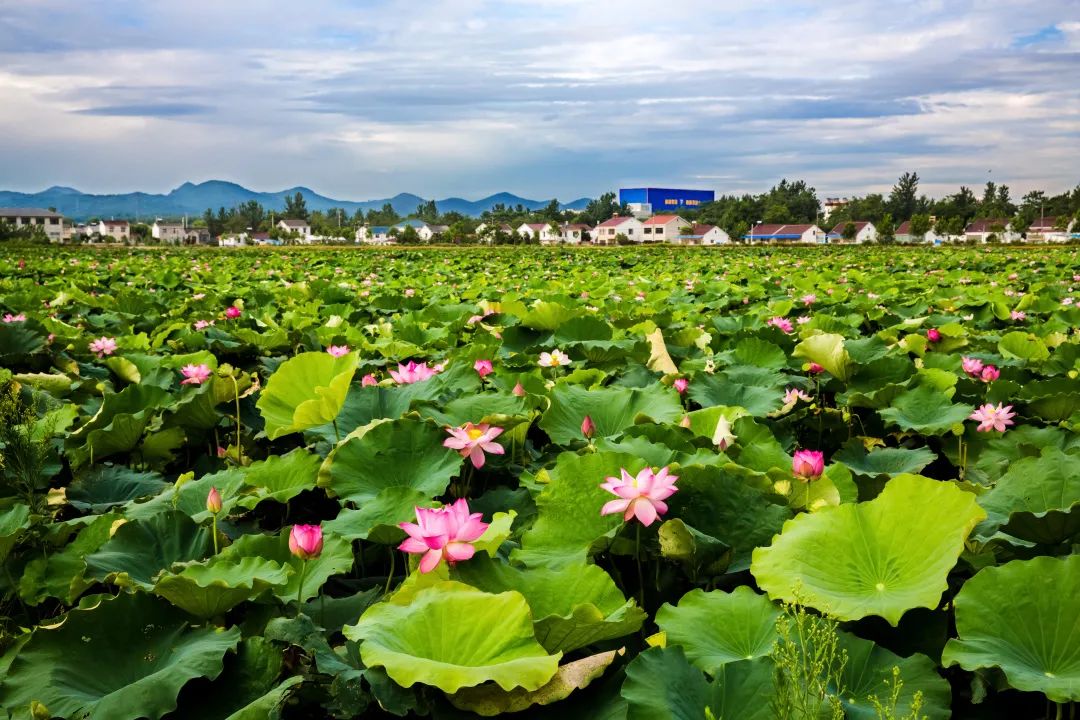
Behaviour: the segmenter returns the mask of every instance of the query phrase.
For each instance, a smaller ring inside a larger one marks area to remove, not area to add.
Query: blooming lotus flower
[[[591,439],[595,433],[595,426],[590,416],[586,415],[583,420],[581,426],[581,432],[586,439]]]
[[[199,320],[194,323],[194,327],[196,331],[202,330],[206,328],[215,324],[214,321]]]
[[[369,373],[363,376],[361,383],[362,387],[376,386],[378,382],[374,374]]]
[[[503,428],[491,426],[485,423],[477,425],[470,422],[460,427],[446,429],[452,435],[443,442],[444,447],[456,450],[464,457],[469,458],[476,469],[482,468],[485,463],[485,452],[500,455],[504,454],[505,450],[500,444],[493,442],[495,438],[503,432]]]
[[[819,451],[809,450],[799,450],[794,454],[792,467],[794,476],[804,482],[815,480],[821,476],[824,470],[824,460],[823,453]]]
[[[216,487],[211,487],[206,500],[206,508],[209,513],[216,514],[222,511],[222,499],[220,494]]]
[[[942,337],[940,331],[936,328],[932,328],[927,331],[926,336],[927,340],[932,343],[936,343],[940,341]]]
[[[802,303],[806,306],[810,306],[817,301],[817,297],[814,293],[810,293],[803,295],[800,299]]]
[[[410,536],[399,545],[398,549],[408,553],[423,555],[419,565],[421,573],[432,572],[444,558],[449,564],[470,559],[476,553],[472,543],[479,539],[488,528],[488,524],[483,522],[481,513],[470,513],[466,499],[460,498],[451,505],[437,509],[415,507],[417,523],[401,522],[398,526]]]
[[[571,364],[571,360],[566,354],[557,349],[550,352],[542,352],[539,359],[539,365],[542,367],[558,367]]]
[[[718,421],[712,440],[713,444],[721,451],[725,451],[729,447],[738,439],[733,433],[730,423],[726,417],[721,416]]]
[[[1013,418],[1015,414],[1011,405],[1005,406],[1000,403],[996,406],[988,402],[975,410],[968,418],[980,422],[976,429],[979,432],[988,432],[992,430],[1003,432],[1010,426],[1014,425]]]
[[[985,365],[980,372],[979,377],[983,382],[989,383],[997,380],[1000,376],[1000,372],[994,365]]]
[[[479,359],[474,362],[474,369],[482,379],[488,375],[493,373],[493,367],[490,360]]]
[[[181,383],[181,385],[199,385],[206,381],[210,378],[212,372],[209,366],[205,364],[190,364],[185,366],[180,370],[185,379]]]
[[[234,305],[228,307],[225,311],[225,316],[229,319],[235,319],[239,318],[243,314],[240,308]]]
[[[1014,311],[1016,310],[1010,312],[1010,319],[1014,321],[1021,322],[1026,320],[1026,313],[1023,311]]]
[[[808,402],[812,401],[812,397],[800,389],[792,387],[787,389],[783,398],[783,403],[785,406],[790,405],[795,405],[799,399]]]
[[[326,350],[328,354],[335,358],[342,357],[348,354],[351,351],[347,345],[340,346],[330,345]]]
[[[766,325],[776,327],[786,334],[790,334],[794,330],[792,323],[788,319],[780,317],[772,317],[766,323]]]
[[[673,383],[673,387],[679,394],[683,394],[687,389],[690,382],[687,378],[677,378]]]
[[[965,357],[962,358],[962,368],[965,373],[974,378],[978,378],[982,372],[984,367],[982,361],[976,358]]]
[[[25,315],[21,313],[15,314],[8,313],[3,316],[3,322],[8,323],[25,322],[27,319]]]
[[[390,370],[391,377],[399,384],[411,384],[417,382],[426,381],[438,373],[437,369],[428,367],[427,362],[418,364],[411,360],[409,363],[403,365],[399,363],[398,370]]]
[[[113,354],[117,348],[117,344],[114,338],[102,337],[89,343],[89,350],[97,354],[98,358],[103,358],[104,356]]]
[[[321,526],[317,525],[307,525],[299,524],[293,526],[289,538],[289,548],[291,553],[305,561],[319,556],[323,548],[323,536]]]
[[[661,468],[657,473],[647,466],[635,476],[631,476],[624,468],[620,470],[621,478],[607,477],[601,487],[620,498],[608,502],[601,508],[601,515],[623,513],[624,521],[628,521],[634,517],[645,526],[649,526],[660,516],[667,512],[668,507],[664,501],[676,491],[675,483],[679,477],[670,474],[667,467]]]

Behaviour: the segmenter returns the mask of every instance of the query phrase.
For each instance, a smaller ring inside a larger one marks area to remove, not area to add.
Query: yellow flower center
[[[479,439],[484,433],[484,431],[478,428],[472,428],[467,430],[467,434],[471,441],[475,441]]]

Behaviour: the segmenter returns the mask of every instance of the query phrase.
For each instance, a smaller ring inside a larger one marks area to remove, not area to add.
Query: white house
[[[562,226],[562,242],[570,244],[580,244],[587,236],[591,236],[593,228],[587,224],[577,223],[567,223]]]
[[[377,226],[357,228],[356,235],[356,242],[361,243],[381,245],[389,244],[394,242],[394,238],[390,234],[390,226]]]
[[[945,238],[934,231],[933,227],[926,231],[921,238],[913,235],[911,231],[911,220],[902,222],[895,231],[895,238],[898,243],[909,244],[915,244],[922,243],[938,245],[944,242]]]
[[[0,221],[16,228],[29,227],[39,227],[44,231],[50,242],[59,242],[64,239],[64,217],[60,214],[46,209],[11,207],[9,208],[0,208]]]
[[[1063,229],[1059,226],[1057,217],[1043,217],[1032,222],[1028,229],[1026,237],[1028,242],[1038,243],[1067,242],[1070,238],[1070,230],[1075,229],[1076,222],[1067,223]]]
[[[523,223],[518,227],[516,231],[521,237],[536,241],[543,239],[543,233],[550,230],[548,223]]]
[[[592,232],[593,242],[599,244],[615,244],[618,235],[623,235],[633,242],[642,242],[644,237],[643,228],[643,223],[638,219],[631,217],[616,216],[598,225]]]
[[[717,226],[705,224],[696,224],[691,226],[690,233],[678,236],[678,241],[683,244],[691,245],[713,245],[730,244],[731,239],[727,232]]]
[[[158,218],[153,224],[151,230],[152,237],[162,243],[178,245],[183,244],[188,234],[182,223],[176,223],[164,222]]]
[[[642,223],[642,242],[672,242],[677,241],[685,227],[692,226],[689,222],[677,215],[662,215],[650,217]]]
[[[877,231],[872,222],[866,221],[850,221],[855,230],[855,235],[853,239],[849,241],[844,238],[844,232],[849,222],[842,222],[837,224],[827,236],[827,239],[831,242],[851,242],[855,244],[873,243],[877,237]]]
[[[110,237],[120,242],[127,242],[130,237],[130,226],[128,221],[124,220],[101,220],[95,229],[100,234],[102,238]]]
[[[306,220],[294,218],[284,218],[278,221],[276,227],[285,233],[296,233],[302,242],[309,242],[312,235],[312,230],[310,224]]]
[[[983,219],[974,221],[965,228],[965,237],[969,242],[986,243],[992,238],[1003,243],[1009,243],[1017,241],[1020,237],[1018,233],[1012,232],[1008,219]]]
[[[849,203],[848,198],[827,198],[823,204],[822,218],[827,221],[833,212],[843,207]]]
[[[752,226],[749,232],[742,237],[752,243],[761,242],[795,242],[811,244],[822,244],[828,241],[825,232],[815,224],[757,224]]]
[[[410,219],[399,223],[393,227],[397,232],[398,238],[408,227],[412,227],[416,232],[420,240],[424,242],[429,242],[434,238],[448,230],[447,226],[430,224],[424,221],[416,219]]]
[[[478,240],[490,243],[494,241],[494,236],[496,232],[500,233],[504,236],[511,236],[515,231],[508,223],[499,223],[495,225],[490,225],[487,223],[482,223],[475,229],[475,235]]]

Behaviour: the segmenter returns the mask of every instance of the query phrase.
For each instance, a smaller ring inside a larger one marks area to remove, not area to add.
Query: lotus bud
[[[684,394],[689,384],[689,380],[685,378],[677,378],[673,383],[673,388],[680,394]]]
[[[291,553],[305,561],[320,556],[323,546],[323,538],[321,526],[317,525],[299,525],[293,525],[289,539],[289,548]]]
[[[206,499],[206,508],[209,513],[216,514],[222,511],[222,499],[220,494],[216,487],[211,487]]]
[[[937,343],[941,340],[942,336],[939,330],[935,328],[930,328],[927,332],[926,336],[928,341],[933,343]]]
[[[363,376],[361,383],[362,387],[376,386],[378,382],[374,375],[369,373]]]
[[[814,374],[819,374],[824,372],[824,367],[816,362],[810,362],[807,369],[809,373]]]
[[[493,367],[490,360],[477,359],[474,364],[474,369],[482,379],[493,372]]]
[[[822,474],[824,470],[824,460],[823,453],[819,451],[809,450],[800,450],[795,453],[793,460],[793,475],[804,482],[807,482],[818,479]]]
[[[714,445],[716,445],[720,451],[724,451],[734,443],[737,438],[732,432],[731,425],[726,417],[721,416],[718,421],[712,440]]]
[[[684,415],[680,422],[680,426],[687,429],[691,428],[691,421],[688,415]]]
[[[526,392],[521,383],[517,382],[512,390],[513,394],[518,397],[525,397]]]
[[[225,316],[230,319],[234,319],[238,318],[243,314],[239,307],[233,305],[228,307],[225,311]]]
[[[581,426],[581,432],[586,439],[591,439],[595,433],[595,426],[590,416],[586,415],[583,420]]]
[[[997,380],[1000,376],[1000,372],[994,365],[985,365],[980,372],[980,379],[984,382],[988,383]]]

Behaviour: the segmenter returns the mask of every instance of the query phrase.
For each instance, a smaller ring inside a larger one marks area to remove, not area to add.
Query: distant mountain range
[[[389,202],[400,215],[412,214],[425,199],[413,194],[402,193],[390,198],[364,201],[352,201],[329,198],[304,187],[296,187],[276,192],[257,192],[231,182],[212,180],[197,184],[187,182],[166,194],[134,193],[101,195],[84,193],[69,187],[55,186],[34,194],[0,190],[0,207],[52,207],[67,217],[76,220],[91,218],[152,220],[159,218],[195,217],[202,215],[207,208],[229,208],[255,199],[268,210],[284,211],[286,198],[301,192],[310,211],[341,208],[351,214],[358,210],[380,209]],[[543,209],[551,200],[532,200],[504,192],[474,201],[454,197],[435,201],[439,212],[457,212],[470,216],[478,216],[498,204],[513,206],[520,204],[530,210]],[[583,209],[591,199],[582,198],[560,205],[564,209]]]

